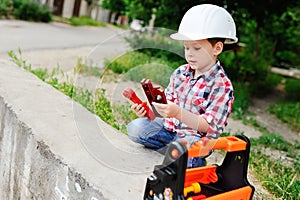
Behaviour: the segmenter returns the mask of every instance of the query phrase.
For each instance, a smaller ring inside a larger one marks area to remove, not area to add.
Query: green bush
[[[12,5],[13,4],[12,0],[1,0],[0,3],[0,20],[2,16],[7,16],[11,13]]]
[[[152,58],[142,53],[136,52],[129,52],[121,56],[111,60],[106,59],[104,63],[105,67],[111,70],[115,73],[122,74],[120,73],[124,73],[137,66],[147,63],[149,63],[151,59]]]
[[[285,83],[285,90],[287,93],[287,98],[292,101],[299,101],[300,99],[300,80],[298,79],[287,79]]]
[[[29,0],[14,0],[13,4],[14,6],[13,11],[13,15],[18,19],[30,21],[43,22],[48,22],[52,21],[52,16],[50,10],[45,6],[41,6],[41,7],[36,3]]]
[[[260,73],[265,73],[265,75],[261,75],[265,77],[263,78],[261,77],[260,79],[253,81],[251,81],[250,87],[250,91],[251,95],[258,97],[263,97],[268,93],[272,92],[273,89],[281,82],[282,78],[281,76],[271,73],[266,72],[268,71],[263,72],[263,71]]]
[[[123,78],[126,80],[130,80],[138,82],[144,78],[151,79],[153,82],[165,87],[168,85],[170,77],[175,67],[179,67],[180,63],[175,62],[171,62],[165,59],[152,57],[144,53],[133,51],[125,54],[113,60],[106,60],[104,64],[106,68],[111,70],[115,73],[124,74]]]
[[[155,30],[152,32],[148,32],[133,34],[132,33],[130,37],[125,38],[131,47],[133,49],[137,51],[146,54],[147,56],[165,60],[167,60],[168,62],[179,63],[173,66],[174,69],[185,62],[184,56],[183,53],[183,45],[181,42],[177,42],[170,39],[169,34],[170,36],[170,32],[169,30],[161,29],[157,29],[159,30]]]
[[[244,83],[239,82],[235,82],[233,83],[234,89],[234,98],[235,98],[233,107],[232,112],[234,117],[238,119],[242,119],[243,116],[246,112],[250,103],[250,92],[249,85]]]
[[[283,79],[282,76],[279,75],[274,73],[268,73],[266,77],[266,81],[265,82],[267,83],[264,83],[270,87],[270,88],[274,88],[275,87],[282,82]]]
[[[150,63],[152,64],[147,64],[135,67],[130,70],[124,75],[124,79],[128,79],[137,82],[141,81],[144,78],[150,79],[152,82],[160,85],[165,88],[167,87],[171,75],[174,70],[170,67],[166,65],[158,63]]]

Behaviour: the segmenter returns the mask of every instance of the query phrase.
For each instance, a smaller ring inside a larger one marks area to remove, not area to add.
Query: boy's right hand
[[[143,104],[133,104],[131,107],[131,109],[135,112],[137,116],[141,118],[146,116],[147,113],[143,106],[144,103],[145,105],[145,102],[141,103]]]

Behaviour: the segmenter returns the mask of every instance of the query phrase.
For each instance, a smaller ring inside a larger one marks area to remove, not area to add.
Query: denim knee
[[[133,141],[141,144],[147,146],[145,147],[158,148],[162,145],[156,145],[156,141],[160,143],[160,140],[155,139],[155,135],[160,132],[163,128],[163,119],[161,118],[155,118],[154,120],[150,120],[147,118],[137,118],[128,124],[127,127],[128,137]],[[162,139],[164,140],[164,136]],[[153,144],[151,143],[154,142]]]
[[[143,130],[146,124],[149,123],[147,118],[138,118],[130,122],[127,126],[127,132],[129,139],[130,139],[135,142],[139,142],[140,135],[145,131]]]

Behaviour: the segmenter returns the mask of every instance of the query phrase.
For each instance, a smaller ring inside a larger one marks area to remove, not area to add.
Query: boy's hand
[[[154,102],[152,102],[152,104],[160,115],[166,118],[179,118],[180,110],[181,110],[179,106],[176,104],[170,101],[168,101],[167,104],[162,104]]]
[[[147,113],[143,106],[143,104],[133,104],[131,107],[131,109],[135,112],[137,116],[141,118],[146,116],[146,112]]]
[[[210,139],[206,137],[202,137],[201,140],[201,144],[204,146],[206,146],[209,140]]]

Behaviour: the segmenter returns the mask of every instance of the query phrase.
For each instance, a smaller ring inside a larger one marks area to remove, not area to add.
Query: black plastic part
[[[173,200],[184,200],[183,192],[184,186],[184,182],[185,174],[187,163],[187,156],[188,158],[187,150],[184,144],[180,142],[176,141],[171,143],[166,152],[166,154],[162,165],[157,165],[154,169],[153,174],[148,177],[145,191],[144,196],[144,200],[153,200],[155,196],[160,200],[162,196],[164,200],[171,196]],[[174,159],[173,155],[177,155]],[[172,156],[172,152],[174,153]]]
[[[167,196],[171,191],[173,200],[184,200],[183,191],[184,187],[185,175],[187,164],[188,153],[185,145],[178,141],[171,143],[167,151],[162,165],[155,166],[153,174],[148,177],[144,196],[144,200],[164,199],[164,200],[171,196]],[[247,150],[231,152],[227,152],[222,164],[223,165],[217,166],[216,173],[218,177],[218,181],[215,183],[204,184],[200,183],[201,187],[201,194],[205,195],[207,198],[213,196],[247,186],[252,188],[251,200],[253,196],[255,188],[248,182],[247,175],[248,165],[250,150],[250,140],[245,136],[239,135],[238,138],[247,142],[246,149]],[[177,154],[173,150],[178,151],[178,156],[172,157]]]
[[[250,184],[247,178],[248,163],[249,159],[250,149],[250,140],[245,136],[239,135],[238,138],[243,140],[247,142],[246,150],[242,151],[228,152],[227,153],[223,161],[222,165],[218,166],[216,172],[219,180],[215,183],[205,184],[201,184],[201,194],[207,195],[207,197],[215,195],[233,190],[247,186],[249,186],[252,188],[252,192],[251,199],[253,196],[255,188]]]

